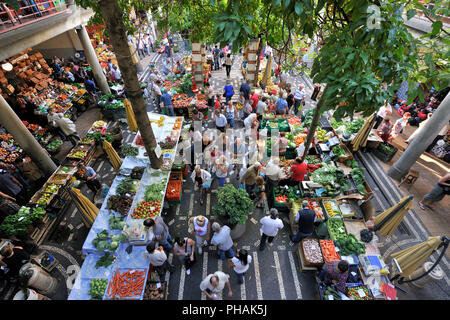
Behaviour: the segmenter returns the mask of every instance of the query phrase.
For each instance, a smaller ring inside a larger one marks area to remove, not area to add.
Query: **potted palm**
[[[213,209],[214,214],[223,218],[223,223],[231,228],[231,236],[234,240],[240,238],[245,231],[247,215],[255,209],[252,201],[244,189],[236,188],[231,184],[228,184],[218,189],[217,198],[217,204]]]

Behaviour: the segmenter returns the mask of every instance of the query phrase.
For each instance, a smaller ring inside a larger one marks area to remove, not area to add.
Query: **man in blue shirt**
[[[82,180],[86,181],[86,184],[90,190],[94,193],[94,197],[97,192],[102,188],[101,184],[97,178],[97,175],[93,168],[89,166],[85,166],[83,163],[79,163],[77,167],[78,167],[77,175],[79,175]]]
[[[242,84],[240,88],[240,93],[242,93],[246,101],[247,101],[251,98],[249,96],[250,94],[251,89],[250,87],[245,80]]]
[[[172,103],[171,96],[168,91],[164,88],[161,90],[163,93],[160,99],[163,102],[165,110],[166,115],[173,116],[175,116],[174,109]]]
[[[92,95],[96,95],[96,93],[97,87],[96,87],[94,82],[88,78],[86,78],[84,83],[85,87],[88,92],[94,94]]]
[[[219,70],[220,68],[220,49],[218,49],[217,45],[215,45],[215,49],[213,50],[214,64],[214,70]]]
[[[214,119],[216,127],[219,131],[224,132],[225,132],[225,127],[227,123],[227,120],[225,116],[217,109],[215,111]]]
[[[277,100],[275,104],[277,109],[276,108],[276,113],[279,114],[286,114],[286,110],[288,107],[287,101],[284,99],[286,99],[286,95],[284,94],[282,97],[281,94],[278,100]]]
[[[226,83],[226,87],[225,85],[224,90],[226,101],[226,105],[228,105],[228,103],[232,98],[234,94],[234,90],[233,85],[232,85],[230,80],[227,80]]]

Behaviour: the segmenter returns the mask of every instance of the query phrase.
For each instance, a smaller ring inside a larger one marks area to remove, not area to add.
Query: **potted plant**
[[[240,238],[245,231],[245,224],[247,219],[247,215],[254,210],[253,202],[244,189],[236,188],[231,184],[228,184],[223,187],[219,187],[217,195],[217,204],[213,209],[214,215],[222,216],[225,220],[224,224],[228,225],[232,231],[231,234],[233,240]]]

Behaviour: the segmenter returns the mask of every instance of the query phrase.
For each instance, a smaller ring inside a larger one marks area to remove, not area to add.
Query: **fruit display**
[[[341,218],[342,216],[339,206],[335,200],[322,200],[322,203],[325,209],[328,216],[328,217],[333,218]]]
[[[108,280],[106,279],[91,279],[90,282],[90,288],[88,292],[88,293],[91,297],[94,300],[102,300],[104,294],[107,286],[108,284]]]
[[[183,93],[178,93],[180,94],[175,94],[172,99],[172,104],[174,108],[182,108],[189,107],[190,104],[192,100],[193,99],[187,96],[187,95]]]
[[[68,157],[73,158],[80,159],[84,159],[86,157],[87,153],[83,151],[73,151],[75,152],[71,152],[68,156]]]
[[[47,193],[42,193],[41,197],[38,199],[36,203],[40,206],[46,206],[49,202],[53,196],[53,194]]]
[[[340,256],[337,252],[333,241],[331,240],[320,240],[320,244],[322,252],[325,262],[329,263],[332,261],[340,261]]]
[[[166,282],[161,282],[160,281],[161,285],[158,289],[157,284],[158,283],[151,282],[147,282],[147,285],[145,289],[144,296],[144,300],[162,300],[166,297],[164,293],[166,289]]]
[[[70,175],[64,174],[54,174],[48,181],[49,183],[60,184],[65,184],[70,177]]]
[[[369,290],[365,287],[367,286],[361,285],[363,286],[348,287],[348,294],[351,299],[356,300],[373,300],[372,296],[369,292]]]
[[[43,192],[48,193],[57,193],[61,186],[60,184],[52,183],[48,183]]]
[[[114,211],[119,212],[122,216],[126,216],[128,213],[132,204],[133,199],[132,197],[125,194],[121,195],[113,195],[108,198],[107,203],[107,208]]]
[[[314,211],[317,219],[323,219],[324,217],[324,215],[322,207],[321,207],[319,202],[314,200],[308,200],[310,209]]]
[[[320,142],[325,142],[329,140],[330,138],[331,137],[327,135],[327,131],[322,129],[317,129],[315,133],[317,138]]]
[[[80,140],[80,144],[92,144],[95,140],[95,139],[87,137],[85,137]]]
[[[158,216],[161,210],[161,200],[156,200],[158,201],[141,201],[134,210],[132,214],[131,215],[132,218],[137,219],[143,219],[152,218]]]
[[[11,134],[3,133],[1,133],[0,136],[0,140],[5,141],[3,142],[7,142],[13,138]]]
[[[150,120],[150,123],[155,123],[159,126],[157,127],[162,127],[164,124],[165,116],[161,115],[163,116],[160,116],[159,120]]]
[[[106,125],[106,122],[100,120],[95,122],[93,122],[95,123],[91,126],[95,128],[100,128]]]
[[[139,146],[144,146],[144,142],[142,137],[139,133],[136,137],[135,144]]]

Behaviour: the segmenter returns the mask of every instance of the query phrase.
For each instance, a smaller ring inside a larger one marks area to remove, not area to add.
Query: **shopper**
[[[240,183],[245,185],[245,188],[250,197],[252,197],[254,192],[256,182],[256,178],[260,175],[259,174],[261,168],[261,164],[259,162],[255,162],[252,166],[249,167],[240,180]]]
[[[156,243],[153,241],[147,245],[145,255],[148,260],[158,274],[159,278],[160,278],[160,282],[165,281],[165,276],[168,270],[171,274],[175,270],[175,266],[170,264],[168,260],[167,261],[167,256],[163,249],[163,247],[161,246],[156,247]]]
[[[267,97],[265,96],[259,96],[258,101],[256,107],[256,113],[263,114],[267,112],[268,107],[266,103],[267,99]]]
[[[245,164],[246,162],[247,149],[245,143],[242,142],[241,138],[236,137],[234,142],[231,144],[230,149],[232,153],[233,157],[232,164],[233,162],[234,166],[232,172],[230,172],[230,175],[233,175],[234,171],[236,171],[236,175],[237,177],[239,172]]]
[[[230,77],[230,75],[232,64],[231,54],[229,53],[228,53],[224,61],[224,64],[226,69],[226,73],[228,80]]]
[[[273,201],[274,200],[272,196],[274,188],[277,186],[279,181],[281,177],[282,172],[280,167],[279,164],[279,158],[277,157],[272,157],[272,158],[268,163],[265,168],[266,187],[267,193],[269,196],[267,197],[268,203],[269,208],[272,208],[274,204]]]
[[[229,104],[228,103],[232,98],[234,94],[234,90],[233,85],[232,85],[230,80],[228,80],[227,79],[226,84],[224,88],[224,92],[223,95],[225,98],[226,99],[225,104]]]
[[[195,263],[196,258],[195,257],[195,251],[194,249],[195,245],[195,241],[187,237],[183,238],[176,237],[175,240],[174,250],[174,254],[177,256],[181,263],[185,264],[186,274],[190,276],[190,270],[191,266]]]
[[[163,62],[163,72],[166,77],[168,75],[170,71],[169,66],[170,63],[168,59],[164,59]]]
[[[201,256],[203,252],[202,249],[203,246],[207,246],[210,238],[210,224],[209,219],[201,215],[196,216],[189,219],[189,224],[192,228],[192,232],[195,233],[196,239],[196,243],[198,250],[198,252]]]
[[[247,102],[250,98],[250,95],[251,89],[247,82],[248,81],[244,79],[244,82],[241,84],[240,89],[240,95],[241,93],[244,97]]]
[[[216,221],[212,225],[212,229],[214,234],[211,240],[211,244],[218,247],[218,254],[220,259],[225,260],[225,255],[229,258],[233,258],[234,254],[232,247],[233,245],[233,241],[230,235],[230,228],[226,225],[221,227]]]
[[[13,197],[9,196],[9,195],[2,192],[0,192],[0,224],[7,216],[15,214],[20,210],[20,206],[15,202],[17,200]]]
[[[277,100],[275,104],[276,108],[276,113],[282,115],[286,114],[287,112],[288,105],[286,99],[287,97],[285,93],[282,94],[281,93],[278,100]]]
[[[201,169],[200,165],[196,165],[194,170],[192,173],[191,178],[196,186],[200,191],[200,204],[203,205],[204,192],[205,192],[204,188],[206,187],[209,188],[210,186],[211,174],[207,171],[203,169]]]
[[[321,88],[321,84],[317,83],[315,85],[314,83],[314,88],[312,96],[311,95],[311,100],[316,101],[317,97],[320,92]]]
[[[408,120],[410,119],[411,115],[409,112],[406,112],[403,116],[403,117],[398,119],[394,124],[392,129],[391,136],[393,139],[397,137],[400,133],[402,133],[404,129],[408,124]]]
[[[25,192],[23,188],[23,185],[13,176],[3,169],[0,169],[0,192],[4,193],[13,198],[20,204],[26,203],[25,198]]]
[[[300,160],[302,159],[298,157],[293,161],[295,162],[291,165],[290,170],[292,173],[292,175],[290,179],[290,185],[292,186],[299,185],[300,181],[304,181],[306,173],[307,173],[307,164],[304,162]]]
[[[153,228],[153,241],[158,242],[165,250],[170,251],[173,249],[172,242],[172,238],[169,232],[168,226],[166,224],[161,216],[158,216],[153,219],[149,218],[144,221],[144,226],[148,228],[154,227]]]
[[[102,188],[101,184],[97,178],[97,175],[93,168],[89,166],[85,166],[84,162],[80,162],[77,166],[78,169],[77,174],[81,180],[85,181],[89,189],[93,192],[94,196],[94,198],[98,191],[102,189]]]
[[[283,223],[281,219],[278,218],[279,214],[277,208],[271,208],[269,212],[269,216],[266,216],[261,219],[260,222],[262,226],[261,229],[261,237],[260,241],[259,250],[262,251],[265,249],[266,241],[271,245],[275,236],[277,235],[278,231],[283,228]]]
[[[258,113],[251,113],[246,117],[244,121],[245,133],[247,134],[248,131],[250,131],[254,124],[254,123],[258,121]]]
[[[249,265],[252,261],[252,256],[248,254],[247,250],[243,249],[237,249],[236,254],[231,260],[231,264],[233,267],[233,269],[238,278],[238,283],[243,285],[244,281],[244,277],[249,268]]]
[[[202,281],[200,285],[200,289],[209,299],[216,300],[221,300],[219,295],[223,290],[226,284],[228,288],[228,296],[231,297],[232,293],[231,286],[229,280],[229,275],[224,273],[220,271],[216,271],[214,274],[210,274],[204,279]]]
[[[291,241],[295,243],[299,242],[303,239],[308,237],[312,235],[314,230],[314,224],[316,215],[314,211],[309,208],[309,204],[307,200],[302,201],[302,209],[298,211],[296,215],[295,222],[298,223],[298,230],[295,236],[291,237]]]
[[[11,244],[6,244],[0,251],[0,266],[8,268],[7,277],[14,278],[18,276],[19,272],[23,265],[24,265],[30,261],[30,255],[20,246],[15,246]]]
[[[255,190],[255,194],[256,198],[255,199],[256,203],[256,207],[258,207],[262,208],[264,205],[266,198],[265,182],[263,177],[262,176],[258,176],[256,177]]]
[[[162,93],[160,88],[161,84],[161,82],[158,78],[153,85],[153,91],[155,98],[155,109],[158,111],[162,110],[161,109],[160,107],[161,103],[161,99]]]
[[[225,183],[226,178],[228,174],[229,166],[227,162],[226,158],[223,154],[215,160],[214,165],[215,170],[215,174],[218,180],[218,187],[223,187]]]
[[[224,114],[226,118],[228,126],[231,128],[234,128],[235,119],[239,117],[238,116],[237,110],[233,104],[232,100],[231,102],[230,100],[224,110]]]
[[[116,65],[113,65],[113,70],[115,81],[115,82],[122,83],[122,78],[121,73],[119,69]]]
[[[304,85],[302,84],[300,84],[298,88],[295,90],[294,95],[294,112],[297,116],[299,114],[297,113],[301,110],[301,106],[305,104],[305,101],[306,93],[304,89]]]
[[[392,125],[389,119],[385,118],[387,119],[384,119],[383,124],[380,131],[379,132],[380,136],[384,143],[387,143],[390,137],[390,133],[392,129]]]
[[[253,112],[256,112],[258,100],[259,100],[259,96],[255,91],[253,88],[251,91],[250,97],[250,101],[252,108]]]
[[[214,110],[219,110],[220,113],[222,106],[222,102],[221,98],[222,98],[220,93],[217,93],[216,95],[216,99],[214,103]]]
[[[220,68],[220,50],[216,44],[213,51],[214,65],[214,70],[219,70]]]
[[[174,109],[172,103],[172,98],[170,94],[167,89],[164,88],[160,91],[163,93],[160,99],[163,103],[165,111],[165,114],[171,116],[175,116]]]
[[[227,121],[226,117],[217,109],[215,110],[214,119],[216,128],[221,132],[225,132],[225,128],[228,122]]]
[[[373,128],[377,130],[379,126],[386,117],[388,114],[392,114],[392,107],[386,100],[384,104],[382,107],[381,106],[377,113],[376,120],[375,124]]]
[[[441,201],[445,196],[450,194],[450,170],[448,173],[438,180],[438,182],[432,187],[431,191],[424,195],[423,199],[417,203],[422,210],[426,210],[428,208],[432,209],[431,204]]]
[[[213,108],[214,106],[214,90],[212,86],[211,86],[209,82],[206,82],[205,87],[206,85],[207,91],[207,96],[208,98],[207,103],[210,108]]]
[[[319,275],[319,279],[327,284],[334,284],[338,290],[345,294],[346,292],[346,282],[348,277],[349,269],[349,263],[345,260],[338,261],[333,261],[324,264],[321,271]]]

